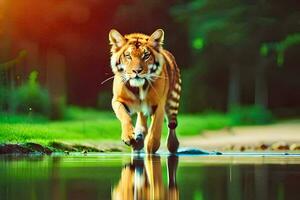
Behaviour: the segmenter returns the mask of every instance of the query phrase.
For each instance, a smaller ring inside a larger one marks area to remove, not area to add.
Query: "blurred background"
[[[181,113],[232,113],[240,123],[259,124],[268,123],[275,119],[297,118],[300,114],[300,66],[300,3],[296,0],[281,1],[277,0],[223,0],[170,0],[166,1],[152,0],[42,0],[0,0],[0,109],[6,115],[40,115],[49,119],[60,120],[65,118],[66,109],[70,106],[87,107],[94,110],[112,110],[110,105],[112,82],[100,83],[112,75],[109,63],[110,57],[108,39],[108,33],[113,27],[123,34],[135,32],[150,34],[158,27],[165,30],[165,48],[173,53],[182,72],[183,90],[181,101]]]

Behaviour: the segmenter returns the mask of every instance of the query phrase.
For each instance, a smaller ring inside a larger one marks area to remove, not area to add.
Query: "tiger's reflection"
[[[168,157],[167,162],[168,187],[164,186],[162,174],[161,160],[159,156],[153,155],[151,156],[147,156],[144,158],[140,157],[136,157],[122,169],[121,177],[119,182],[114,188],[112,192],[112,199],[117,200],[125,200],[138,199],[145,200],[149,199],[160,200],[174,200],[179,199],[179,193],[176,182],[176,174],[178,162],[178,157],[174,155]]]

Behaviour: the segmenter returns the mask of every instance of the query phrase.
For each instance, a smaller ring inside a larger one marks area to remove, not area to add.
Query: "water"
[[[267,155],[269,156],[246,155],[196,156],[171,156],[166,155],[156,156],[134,156],[127,154],[90,154],[86,155],[76,154],[72,155],[36,156],[0,156],[0,199],[92,199],[189,199],[208,200],[220,199],[224,200],[229,199],[256,199],[275,199],[300,199],[300,156]]]

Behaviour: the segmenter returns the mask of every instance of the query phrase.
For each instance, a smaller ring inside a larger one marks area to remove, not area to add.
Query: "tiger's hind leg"
[[[168,130],[169,128],[168,132],[167,143],[167,147],[169,151],[170,152],[172,153],[176,153],[179,146],[179,142],[177,137],[176,135],[177,119],[178,118],[171,118],[171,120],[168,116]]]
[[[177,121],[178,107],[179,105],[178,100],[180,99],[173,100],[175,99],[169,99],[167,103],[166,110],[167,117],[168,123],[168,128],[167,147],[170,153],[176,153],[179,146],[179,142],[177,137],[176,134]]]

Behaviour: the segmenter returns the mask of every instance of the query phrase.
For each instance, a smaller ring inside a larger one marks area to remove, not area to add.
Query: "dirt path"
[[[300,149],[300,120],[291,121],[269,125],[257,126],[249,126],[237,127],[228,129],[224,129],[215,131],[206,131],[203,135],[181,138],[181,146],[209,149],[210,150],[241,150],[264,148],[269,148],[276,145],[280,148],[289,148],[293,145],[297,145]]]

